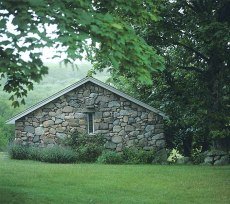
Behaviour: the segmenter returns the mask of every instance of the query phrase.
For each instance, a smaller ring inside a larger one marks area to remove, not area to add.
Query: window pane
[[[93,128],[94,130],[93,125],[93,113],[88,113],[88,133],[92,133],[94,132]]]

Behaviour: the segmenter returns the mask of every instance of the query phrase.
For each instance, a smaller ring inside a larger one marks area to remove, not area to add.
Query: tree
[[[229,52],[230,32],[229,17],[230,3],[228,0],[218,0],[214,1],[198,0],[187,0],[173,1],[163,0],[156,2],[157,7],[161,20],[138,28],[138,32],[142,35],[148,44],[156,49],[159,54],[165,58],[165,69],[163,73],[152,75],[153,86],[140,85],[132,87],[137,87],[136,93],[142,98],[146,98],[148,103],[162,108],[169,115],[170,119],[167,123],[168,131],[166,132],[168,136],[168,144],[178,147],[185,155],[189,155],[193,145],[202,146],[203,150],[207,150],[211,142],[224,137],[224,142],[229,141],[230,134],[229,131],[229,80],[230,74],[229,63],[230,57]],[[138,83],[134,80],[134,84]]]
[[[10,104],[1,100],[0,101],[0,151],[4,151],[6,147],[8,143],[9,145],[10,140],[12,140],[14,135],[14,127],[10,126],[5,124],[5,121],[14,114],[14,111],[10,109]]]
[[[1,78],[6,78],[7,82],[4,86],[4,91],[12,93],[11,99],[14,106],[19,106],[19,98],[24,104],[24,98],[29,90],[33,89],[33,83],[41,80],[43,75],[48,74],[48,69],[40,59],[42,47],[55,47],[58,53],[66,51],[67,55],[65,62],[73,63],[75,59],[81,58],[87,53],[87,59],[94,63],[95,69],[101,70],[108,66],[111,72],[119,72],[121,75],[128,76],[135,73],[136,77],[143,83],[151,84],[151,72],[164,69],[163,58],[156,54],[155,49],[145,43],[142,37],[135,33],[133,24],[137,25],[158,20],[157,18],[153,3],[149,0],[142,1],[140,0],[129,1],[117,0],[112,1],[100,0],[57,0],[53,1],[47,0],[27,0],[23,1],[9,0],[0,0],[0,36],[1,40],[0,49],[0,68]],[[47,31],[50,25],[56,27],[51,34]],[[7,26],[9,22],[15,27],[13,32]],[[30,59],[26,60],[22,58],[23,53],[28,54]]]

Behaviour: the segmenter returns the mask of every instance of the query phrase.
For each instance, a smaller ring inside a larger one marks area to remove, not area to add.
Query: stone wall
[[[209,165],[216,165],[214,166],[221,165],[228,165],[230,163],[229,154],[226,152],[219,150],[212,150],[208,152],[207,152],[206,156],[204,160],[204,164]]]
[[[161,149],[165,147],[165,143],[163,129],[163,117],[138,105],[103,88],[90,82],[88,82],[47,104],[17,121],[16,122],[16,136],[15,141],[24,145],[45,146],[52,146],[75,131],[83,132],[87,132],[87,113],[91,112],[94,113],[94,126],[95,134],[103,134],[106,140],[105,147],[119,152],[125,147],[137,146],[146,150],[156,148]]]

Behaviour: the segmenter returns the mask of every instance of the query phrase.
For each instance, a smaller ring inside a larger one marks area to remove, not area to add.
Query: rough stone
[[[97,134],[105,134],[109,132],[109,130],[98,130],[93,133]]]
[[[139,144],[142,148],[143,147],[147,145],[147,139],[146,138],[142,138],[139,142]]]
[[[114,126],[113,128],[113,132],[120,132],[122,128],[119,126]]]
[[[118,119],[114,121],[113,124],[114,125],[118,125],[120,122],[120,120]]]
[[[148,138],[152,136],[152,133],[150,132],[146,133],[143,135],[147,138]]]
[[[56,116],[56,112],[49,112],[49,116],[53,117]]]
[[[130,125],[126,125],[125,127],[125,131],[134,131],[136,129],[134,127]]]
[[[86,97],[90,95],[90,90],[86,90],[83,92],[83,96]]]
[[[69,119],[68,122],[69,126],[73,127],[77,127],[79,123],[78,120],[79,119]],[[66,125],[61,125],[64,126]]]
[[[86,117],[87,116],[83,113],[75,113],[73,118],[76,117],[74,118],[81,119]]]
[[[157,133],[162,133],[163,131],[163,129],[156,129],[155,128],[154,133],[159,134]]]
[[[122,141],[122,137],[120,136],[116,136],[112,137],[112,142],[113,142],[117,144],[117,143],[121,143]]]
[[[147,132],[154,130],[154,125],[147,125],[145,129]]]
[[[62,111],[65,113],[69,113],[73,112],[73,107],[69,106],[65,106]]]
[[[35,135],[39,136],[43,134],[44,134],[44,128],[42,127],[39,127],[35,128]]]
[[[229,158],[229,156],[228,155],[224,155],[226,156],[222,156],[218,161],[217,159],[214,163],[215,166],[222,165],[228,165],[230,163]]]
[[[209,157],[209,156],[205,158],[204,163],[205,164],[209,164],[209,165],[213,164],[213,157]]]
[[[95,112],[95,116],[94,114],[95,118],[96,119],[101,119],[102,117],[102,112]]]
[[[88,96],[91,98],[95,98],[99,95],[96,93],[92,93]]]
[[[161,134],[157,134],[152,137],[153,141],[154,140],[164,139],[164,133],[159,133]]]
[[[64,114],[59,114],[55,116],[57,119],[62,119],[62,120],[65,118],[65,114],[63,113]]]
[[[63,120],[61,119],[56,119],[55,122],[55,124],[59,124],[63,122]]]
[[[134,140],[129,140],[127,143],[128,148],[129,147],[134,146]]]
[[[122,150],[122,144],[121,143],[117,145],[116,150],[117,152],[121,152]]]
[[[133,131],[128,134],[131,136],[132,136],[136,137],[139,133],[139,131]]]
[[[108,107],[110,108],[115,107],[120,107],[120,103],[116,101],[112,101],[108,103]]]
[[[35,128],[32,126],[25,126],[25,130],[24,128],[25,132],[31,133],[34,133],[35,132]]]
[[[165,140],[157,140],[156,142],[156,146],[160,148],[164,148],[165,146]]]
[[[110,116],[110,112],[104,112],[103,115],[103,117],[109,117]]]
[[[64,139],[66,136],[66,134],[64,133],[57,133],[56,136],[61,139]]]
[[[57,127],[56,130],[57,132],[61,132],[61,133],[65,131],[66,128],[61,126],[59,127]]]
[[[37,142],[41,139],[40,138],[39,136],[35,136],[33,139],[33,142]]]
[[[116,144],[112,142],[109,142],[109,141],[105,143],[105,148],[110,149],[115,149],[116,148]]]
[[[121,110],[120,113],[121,116],[125,116],[129,115],[130,112],[127,110]]]
[[[137,138],[140,139],[144,138],[144,135],[137,135]]]
[[[56,134],[56,130],[54,128],[50,128],[49,132],[52,134]]]
[[[105,130],[109,128],[109,127],[108,123],[100,123],[99,128],[100,129]]]
[[[123,119],[124,122],[127,123],[129,119],[128,116],[124,116]]]
[[[44,122],[43,121],[43,126],[46,127],[52,127],[50,126],[54,125],[54,121],[52,120],[48,120]]]

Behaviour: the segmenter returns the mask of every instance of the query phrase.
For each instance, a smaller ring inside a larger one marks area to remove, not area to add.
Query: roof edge
[[[67,87],[52,95],[47,98],[46,98],[31,106],[25,110],[17,114],[6,121],[6,124],[15,124],[15,121],[34,111],[50,102],[80,86],[90,81],[91,82],[108,90],[116,94],[133,102],[157,114],[161,115],[164,119],[168,119],[168,116],[167,116],[161,111],[147,104],[124,93],[109,85],[102,82],[101,81],[91,77],[85,77],[79,81]]]

